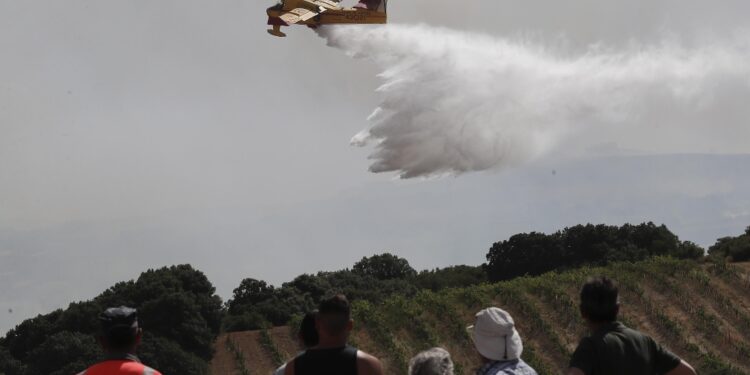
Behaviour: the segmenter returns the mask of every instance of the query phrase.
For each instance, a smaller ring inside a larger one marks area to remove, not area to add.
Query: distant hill
[[[472,322],[474,313],[484,307],[494,305],[506,309],[514,316],[525,345],[523,357],[542,374],[556,374],[566,367],[568,358],[586,329],[578,314],[577,298],[578,288],[589,276],[603,274],[615,278],[620,284],[623,308],[622,319],[629,326],[643,330],[697,367],[701,374],[750,374],[750,263],[718,264],[676,260],[669,258],[657,258],[639,263],[618,263],[602,268],[583,268],[562,273],[550,273],[537,277],[526,277],[498,283],[436,292],[422,291],[414,298],[394,297],[377,306],[364,302],[354,304],[355,326],[352,342],[357,346],[382,358],[388,374],[405,374],[409,356],[429,347],[440,346],[447,348],[453,356],[459,374],[468,374],[479,365],[464,327]],[[278,364],[297,352],[289,327],[280,327],[265,331],[239,332],[221,335],[215,342],[216,354],[211,365],[212,374],[269,374]]]
[[[220,329],[222,314],[222,301],[215,293],[214,287],[204,274],[187,264],[144,271],[137,279],[118,283],[91,300],[71,303],[66,309],[61,309],[26,320],[0,338],[0,375],[65,375],[76,374],[100,360],[104,354],[95,338],[100,330],[99,314],[108,307],[125,305],[137,308],[139,324],[144,330],[143,339],[137,354],[143,361],[167,374],[203,375],[208,373],[208,365],[213,356],[212,345]]]

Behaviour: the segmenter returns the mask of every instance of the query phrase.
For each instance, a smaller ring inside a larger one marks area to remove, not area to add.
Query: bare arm
[[[567,375],[586,375],[583,371],[577,368],[573,367],[569,368],[566,374]]]
[[[666,374],[667,375],[697,375],[696,371],[692,368],[692,366],[683,360],[681,360],[681,362],[677,367]]]
[[[383,371],[382,364],[379,359],[362,351],[358,351],[357,358],[357,362],[358,374],[363,375],[383,375]]]
[[[288,362],[285,368],[285,370],[284,375],[293,375],[295,374],[294,370],[295,368],[294,364],[294,360],[292,360]]]

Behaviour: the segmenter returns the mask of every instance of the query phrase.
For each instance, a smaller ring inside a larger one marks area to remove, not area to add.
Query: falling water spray
[[[389,25],[385,26],[338,26],[322,28],[319,32],[329,45],[341,49],[352,57],[371,60],[383,71],[379,75],[383,82],[378,91],[383,100],[369,118],[370,126],[352,138],[352,145],[374,145],[372,172],[396,172],[401,178],[424,177],[486,170],[516,165],[546,154],[588,123],[613,124],[644,121],[654,103],[676,103],[688,107],[705,104],[724,82],[740,82],[746,89],[750,87],[750,50],[742,43],[712,43],[696,48],[685,48],[676,43],[665,42],[648,46],[632,46],[622,50],[607,50],[599,45],[576,55],[558,53],[535,43],[426,26]]]

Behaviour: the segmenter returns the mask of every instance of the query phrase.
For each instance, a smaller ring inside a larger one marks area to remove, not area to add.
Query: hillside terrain
[[[422,291],[412,298],[394,296],[377,305],[362,301],[354,302],[355,329],[352,339],[353,344],[382,358],[388,374],[405,374],[409,357],[419,351],[434,346],[442,346],[450,351],[455,361],[458,374],[470,374],[478,363],[465,327],[473,321],[473,314],[481,308],[492,305],[504,308],[514,316],[525,345],[523,358],[542,374],[559,374],[565,366],[578,341],[586,331],[578,313],[577,298],[578,288],[589,276],[602,274],[616,279],[620,284],[622,303],[622,320],[628,325],[646,332],[695,366],[703,374],[750,374],[750,264],[703,263],[669,258],[657,258],[637,263],[617,263],[597,268],[586,267],[562,273],[549,273],[536,277],[524,277],[498,283],[438,291]],[[269,330],[238,332],[220,335],[215,343],[216,354],[211,364],[212,374],[270,374],[274,368],[297,352],[290,327],[278,327]]]
[[[94,337],[98,331],[97,315],[106,307],[125,305],[137,308],[145,335],[137,353],[147,363],[167,373],[207,375],[212,367],[215,374],[266,372],[293,355],[297,349],[287,326],[296,328],[301,315],[313,309],[322,298],[341,292],[351,300],[358,327],[353,336],[354,344],[383,357],[390,373],[403,373],[408,358],[420,349],[440,345],[452,350],[461,374],[476,367],[476,359],[464,329],[478,309],[491,305],[503,306],[519,318],[519,326],[527,340],[525,357],[544,374],[563,367],[583,331],[575,302],[578,289],[588,275],[606,273],[623,282],[626,305],[624,321],[653,332],[710,373],[747,373],[748,353],[747,266],[725,262],[750,262],[750,227],[738,236],[721,237],[707,251],[691,241],[682,241],[663,224],[648,223],[616,225],[598,224],[575,225],[550,233],[534,232],[520,233],[492,244],[486,255],[487,264],[461,265],[417,271],[404,258],[386,252],[361,259],[350,268],[300,275],[278,286],[250,277],[244,278],[225,303],[216,293],[216,289],[203,273],[186,264],[144,271],[137,279],[117,283],[89,301],[74,302],[65,308],[24,320],[0,339],[0,375],[62,375],[79,372],[104,355]]]

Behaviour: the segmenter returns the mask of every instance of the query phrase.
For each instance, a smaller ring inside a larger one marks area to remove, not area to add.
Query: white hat
[[[501,361],[519,359],[523,350],[522,341],[519,334],[515,328],[514,319],[505,311],[496,307],[492,307],[479,311],[476,316],[475,324],[467,328],[478,352],[487,359]]]

